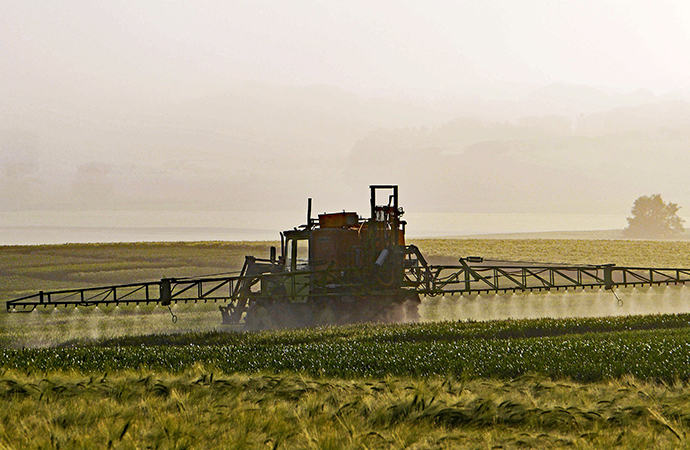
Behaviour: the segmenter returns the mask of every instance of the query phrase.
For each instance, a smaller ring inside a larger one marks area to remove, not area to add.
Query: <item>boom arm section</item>
[[[254,287],[260,282],[262,274],[269,271],[273,264],[269,261],[260,260],[253,257],[246,257],[244,267],[238,275],[218,276],[210,276],[195,278],[164,278],[159,281],[62,290],[46,292],[41,292],[5,302],[7,311],[15,310],[19,308],[32,310],[39,306],[68,306],[129,305],[157,303],[163,306],[167,306],[174,302],[216,302],[220,301],[228,304],[223,311],[228,314],[241,314]]]
[[[480,258],[461,258],[459,266],[430,265],[422,264],[405,270],[405,286],[423,295],[466,294],[488,292],[506,292],[596,288],[614,289],[618,287],[628,287],[648,285],[662,285],[690,283],[690,269],[666,268],[618,267],[614,265],[569,265],[534,263],[504,262],[485,262]]]
[[[312,271],[281,272],[274,261],[247,257],[242,271],[235,275],[192,278],[164,278],[158,281],[46,292],[41,292],[5,302],[7,310],[32,310],[39,306],[83,306],[156,303],[166,307],[173,302],[221,302],[220,310],[225,324],[239,324],[255,298],[284,299],[289,302],[304,302],[308,298],[341,298],[344,294],[366,298],[403,290],[426,296],[496,292],[541,291],[568,289],[601,288],[612,290],[618,287],[690,283],[690,269],[622,267],[611,265],[574,265],[495,261],[485,261],[479,257],[461,258],[460,265],[429,265],[415,245],[405,246],[402,271],[403,277],[399,287],[389,286],[379,289],[364,289],[362,284],[348,285],[341,272],[332,268]]]
[[[238,285],[245,281],[246,277],[235,276],[231,277],[188,279],[165,278],[159,281],[134,284],[117,285],[46,292],[42,291],[38,293],[5,302],[7,311],[17,307],[32,308],[39,306],[88,306],[118,304],[140,304],[159,303],[165,307],[172,302],[205,301],[213,301],[226,300],[233,297]]]

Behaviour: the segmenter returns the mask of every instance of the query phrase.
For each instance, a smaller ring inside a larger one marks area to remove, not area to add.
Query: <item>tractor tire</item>
[[[254,331],[269,330],[274,328],[273,320],[267,308],[272,305],[255,304],[248,308],[245,320],[245,330],[250,331]]]

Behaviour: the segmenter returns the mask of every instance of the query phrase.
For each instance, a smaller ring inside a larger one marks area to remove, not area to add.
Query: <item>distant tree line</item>
[[[680,218],[677,214],[680,208],[676,203],[665,203],[660,194],[654,194],[649,196],[641,196],[635,200],[634,204],[631,211],[632,217],[627,218],[628,225],[623,232],[624,236],[632,238],[670,238],[680,235],[684,230],[683,224],[684,220]]]

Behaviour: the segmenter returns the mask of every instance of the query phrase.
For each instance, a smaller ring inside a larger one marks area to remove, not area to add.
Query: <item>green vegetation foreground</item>
[[[290,374],[219,374],[198,367],[179,373],[122,370],[116,373],[84,375],[67,372],[42,374],[8,371],[0,375],[0,449],[29,448],[292,449],[353,449],[550,448],[625,448],[629,449],[684,448],[690,419],[690,407],[685,384],[669,386],[639,382],[631,378],[584,385],[566,381],[554,382],[544,378],[530,376],[508,381],[443,378],[419,379],[391,377],[348,380]]]
[[[629,375],[641,379],[671,382],[690,380],[690,314],[582,319],[548,319],[467,323],[439,323],[396,325],[362,325],[349,327],[253,333],[195,333],[165,336],[127,337],[54,348],[0,349],[0,367],[25,371],[78,371],[83,373],[108,372],[127,369],[181,372],[200,364],[224,373],[283,372],[298,372],[314,376],[349,378],[367,377],[447,375],[469,379],[480,378],[510,379],[529,374],[580,381],[599,381]]]
[[[534,320],[377,326],[373,325],[257,333],[199,333],[141,336],[74,342],[58,348],[3,349],[0,359],[0,398],[5,406],[0,413],[0,448],[400,448],[612,448],[685,448],[690,422],[690,396],[687,383],[690,378],[690,314],[587,319]]]

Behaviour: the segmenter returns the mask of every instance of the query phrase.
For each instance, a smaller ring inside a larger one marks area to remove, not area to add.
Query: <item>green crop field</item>
[[[219,331],[220,315],[215,304],[176,305],[177,323],[171,323],[169,310],[154,306],[38,310],[29,314],[0,312],[0,448],[570,448],[687,448],[690,429],[690,300],[685,287],[621,290],[622,308],[609,292],[592,291],[561,294],[457,297],[428,299],[422,303],[422,324],[369,325],[253,333]],[[167,276],[201,275],[239,270],[245,254],[265,256],[271,243],[217,243],[74,245],[0,248],[0,299],[5,300],[39,290],[152,280]],[[690,268],[690,242],[539,240],[462,240],[420,240],[415,242],[432,261],[450,262],[459,256],[478,255],[486,258]]]

